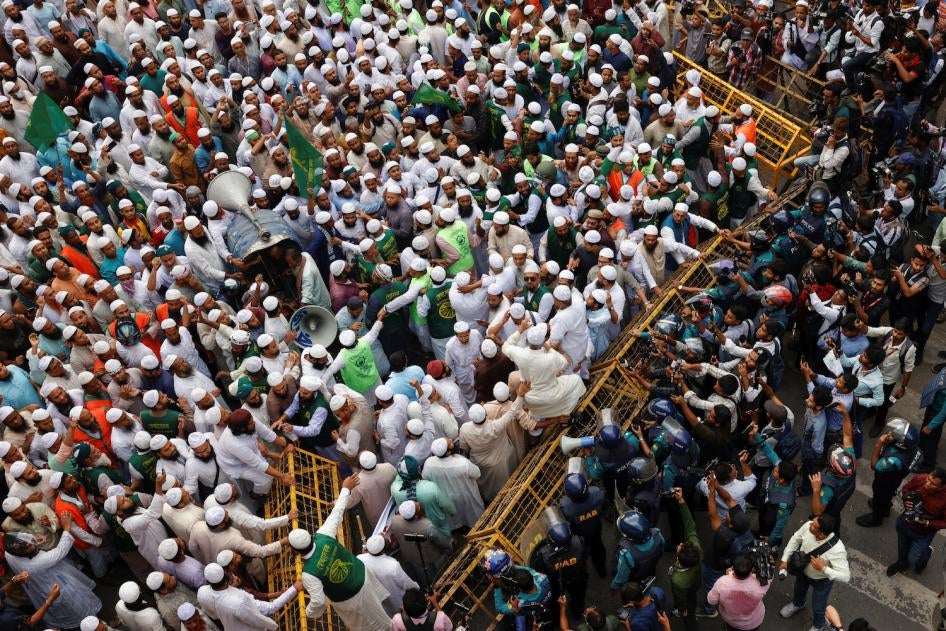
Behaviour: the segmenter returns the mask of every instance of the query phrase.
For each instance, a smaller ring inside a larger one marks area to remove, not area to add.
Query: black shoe
[[[899,562],[895,562],[887,567],[886,572],[887,577],[891,577],[901,572],[906,566],[899,564]]]
[[[855,521],[860,526],[868,528],[877,527],[882,525],[882,520],[876,519],[873,513],[867,513],[857,517]]]
[[[883,426],[875,425],[870,429],[869,434],[869,438],[876,438],[880,435],[883,430]]]

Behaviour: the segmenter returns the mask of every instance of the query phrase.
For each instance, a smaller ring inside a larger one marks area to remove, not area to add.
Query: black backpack
[[[794,459],[800,451],[802,446],[800,439],[791,426],[786,424],[781,435],[779,435],[774,449],[779,458],[786,461],[790,461]]]

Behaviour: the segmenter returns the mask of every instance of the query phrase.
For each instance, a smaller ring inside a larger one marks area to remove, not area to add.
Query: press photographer
[[[946,469],[938,468],[928,474],[917,474],[904,485],[900,492],[904,509],[897,521],[896,528],[898,544],[897,561],[887,567],[887,575],[892,576],[912,566],[917,575],[924,571],[932,553],[931,543],[937,532],[946,526]]]
[[[771,586],[771,580],[762,585],[755,571],[755,563],[748,554],[739,554],[733,561],[732,566],[725,575],[717,580],[707,595],[707,601],[718,607],[719,614],[726,626],[727,631],[755,631],[761,628],[765,613],[764,597]]]

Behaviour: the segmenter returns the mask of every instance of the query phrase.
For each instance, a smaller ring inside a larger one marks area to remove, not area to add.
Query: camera
[[[696,10],[694,0],[684,0],[680,12],[682,17],[687,17],[694,14]]]
[[[922,499],[918,492],[913,491],[907,494],[904,500],[904,509],[903,516],[906,521],[911,522],[918,522],[930,518],[924,509]]]
[[[749,556],[753,563],[756,576],[760,584],[764,586],[768,584],[774,576],[774,570],[776,563],[776,556],[774,547],[765,540],[757,540],[748,549]]]
[[[859,293],[859,290],[853,280],[848,279],[841,282],[841,284],[847,295],[852,297]]]

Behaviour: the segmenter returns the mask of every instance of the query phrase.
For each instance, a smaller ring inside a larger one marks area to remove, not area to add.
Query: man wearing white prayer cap
[[[305,612],[308,617],[318,619],[323,614],[330,598],[334,611],[348,628],[369,631],[389,631],[390,620],[381,603],[389,596],[389,592],[371,571],[366,570],[364,563],[337,540],[337,532],[342,523],[352,490],[358,483],[358,478],[353,476],[345,479],[331,512],[314,535],[302,529],[291,530],[288,538],[289,544],[295,553],[302,557],[302,583],[310,598]],[[335,571],[337,567],[348,568],[346,572]]]
[[[210,562],[204,569],[204,575],[207,585],[198,590],[197,599],[202,609],[220,621],[224,630],[245,631],[275,631],[281,627],[270,617],[296,599],[302,586],[298,580],[271,601],[258,600],[248,592],[232,585],[230,572],[216,562]]]
[[[383,603],[386,613],[392,615],[400,611],[404,593],[409,589],[419,589],[419,584],[409,577],[399,561],[385,554],[386,541],[382,535],[372,535],[365,543],[365,552],[357,556],[364,564],[367,570],[373,574],[389,593],[388,597]]]
[[[155,629],[163,627],[163,622],[160,614],[156,608],[147,605],[143,599],[140,586],[135,581],[127,581],[120,586],[118,592],[119,599],[115,606],[115,612],[124,626],[130,629]]]
[[[450,496],[456,506],[456,512],[446,518],[451,531],[462,527],[471,528],[479,518],[485,508],[478,486],[478,481],[481,476],[480,469],[467,458],[454,450],[452,441],[443,436],[434,440],[431,446],[431,455],[424,463],[423,478],[436,483],[442,491]]]
[[[361,451],[358,458],[359,470],[359,484],[352,491],[349,506],[353,507],[362,504],[369,523],[377,524],[391,497],[391,484],[397,475],[394,465],[387,462],[378,462],[377,457],[372,451]]]
[[[474,360],[480,356],[480,346],[483,340],[483,336],[478,330],[472,329],[466,321],[458,321],[453,326],[454,335],[447,341],[444,360],[447,366],[451,369],[454,379],[459,387],[467,407],[475,401],[475,365]],[[455,412],[460,419],[459,411]]]
[[[398,542],[401,553],[401,563],[408,575],[416,581],[426,581],[428,576],[432,575],[436,568],[442,566],[444,558],[451,550],[450,535],[439,529],[425,513],[420,502],[405,500],[400,503],[389,527],[389,535]],[[422,535],[424,539],[417,546],[417,537],[407,538],[411,535]],[[421,563],[426,564],[426,570]]]

